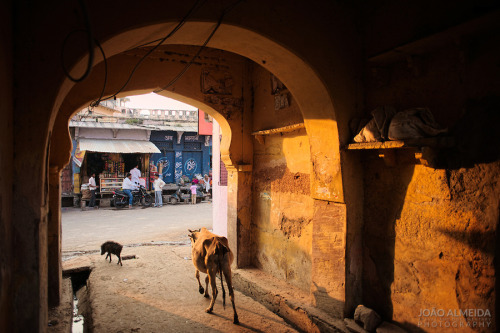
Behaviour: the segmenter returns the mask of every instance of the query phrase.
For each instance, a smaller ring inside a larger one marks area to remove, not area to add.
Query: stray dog
[[[123,266],[121,259],[121,252],[123,247],[121,244],[111,241],[107,241],[101,245],[101,255],[102,255],[107,252],[107,255],[105,259],[107,259],[109,255],[109,262],[111,262],[111,254],[115,254],[118,258],[119,259],[117,264],[119,264]]]

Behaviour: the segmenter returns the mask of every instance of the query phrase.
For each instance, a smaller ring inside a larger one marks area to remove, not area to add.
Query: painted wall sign
[[[192,159],[187,160],[184,167],[186,174],[193,174],[195,173],[197,168],[197,164],[195,160],[191,158]]]
[[[182,168],[182,153],[181,151],[177,151],[175,154],[175,166],[174,171],[175,181],[178,181],[181,177],[183,175]]]

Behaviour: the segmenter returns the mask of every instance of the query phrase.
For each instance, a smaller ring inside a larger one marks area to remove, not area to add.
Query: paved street
[[[101,244],[108,240],[114,240],[124,245],[147,242],[175,241],[188,240],[187,233],[187,228],[194,229],[202,227],[212,228],[212,202],[204,202],[196,205],[183,204],[173,205],[165,205],[160,208],[151,207],[147,208],[138,207],[131,210],[127,208],[119,210],[111,208],[105,209],[95,209],[83,211],[78,208],[62,208],[62,246],[63,252],[72,251],[87,251],[98,250]]]
[[[278,316],[253,299],[235,290],[235,301],[240,320],[240,325],[233,325],[233,311],[228,294],[225,308],[222,303],[222,296],[219,280],[217,286],[219,293],[212,316],[205,311],[211,300],[199,294],[193,265],[191,261],[191,248],[187,234],[187,228],[212,227],[212,203],[203,203],[195,205],[168,205],[161,208],[136,208],[131,210],[97,209],[84,211],[75,208],[63,209],[62,214],[63,244],[63,260],[78,257],[66,262],[85,259],[93,268],[87,282],[87,288],[82,288],[79,294],[85,319],[84,323],[91,316],[92,320],[86,323],[93,332],[268,332],[297,332]],[[135,259],[124,261],[123,266],[117,265],[117,258],[113,255],[111,264],[100,253],[100,244],[107,240],[113,240],[125,244],[122,255],[134,255]],[[201,274],[202,282],[206,274]],[[163,246],[144,246],[152,244]]]

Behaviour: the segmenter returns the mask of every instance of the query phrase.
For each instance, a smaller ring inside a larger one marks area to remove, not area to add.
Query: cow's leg
[[[211,302],[209,306],[205,311],[208,313],[212,313],[213,308],[215,301],[217,297],[218,291],[216,285],[216,270],[214,267],[213,269],[209,269],[207,273],[208,273],[210,284],[212,288],[212,297]]]
[[[200,281],[200,274],[198,270],[196,270],[195,275],[197,279],[199,286],[199,293],[202,294],[204,293],[204,289],[201,284]]]
[[[205,279],[206,286],[205,291],[204,297],[209,298],[208,288],[209,280],[209,276],[207,275]]]
[[[229,294],[232,304],[234,316],[233,323],[235,324],[239,324],[239,321],[237,313],[235,306],[234,295],[233,287],[232,284],[231,271],[229,267],[225,267],[223,270],[224,276],[226,280],[226,283],[228,288]]]

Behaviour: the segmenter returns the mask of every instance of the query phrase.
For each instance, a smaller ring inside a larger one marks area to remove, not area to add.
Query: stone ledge
[[[93,269],[93,265],[89,257],[85,256],[79,256],[81,257],[77,257],[67,260],[68,261],[63,261],[62,266],[63,275],[67,275],[84,271],[91,270]]]
[[[47,332],[52,333],[68,333],[72,332],[72,325],[73,303],[73,294],[71,282],[70,278],[63,278],[62,281],[62,291],[60,305],[56,307],[49,309],[48,320],[48,325]]]
[[[342,319],[333,318],[322,311],[315,308],[312,304],[312,299],[310,295],[302,290],[257,269],[238,269],[232,271],[233,285],[237,290],[259,302],[297,328],[305,332],[347,332],[347,329]]]

